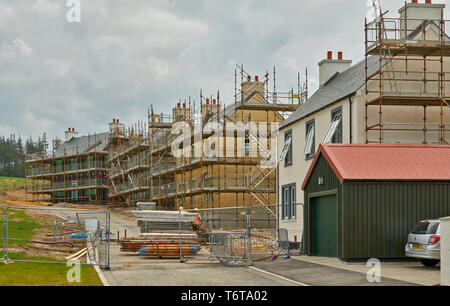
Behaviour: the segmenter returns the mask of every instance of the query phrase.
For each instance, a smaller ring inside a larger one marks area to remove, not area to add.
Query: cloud
[[[46,131],[50,138],[61,137],[68,126],[74,127],[83,134],[106,131],[108,122],[115,118],[129,124],[139,120],[146,121],[147,109],[152,103],[156,112],[169,112],[178,100],[190,97],[198,103],[200,88],[208,95],[220,90],[221,98],[229,104],[234,99],[234,68],[243,63],[250,74],[263,76],[267,70],[271,71],[277,65],[278,88],[284,92],[297,87],[297,71],[301,71],[304,80],[304,69],[308,67],[311,92],[318,87],[318,73],[317,64],[329,50],[344,51],[345,57],[357,61],[363,59],[364,21],[368,8],[365,1],[345,0],[244,0],[240,1],[210,0],[81,0],[82,23],[68,23],[66,19],[67,8],[63,0],[0,0],[0,134],[18,133],[37,136]],[[396,17],[398,8],[403,5],[404,0],[382,1],[384,11],[388,10]]]
[[[7,42],[3,44],[0,50],[0,51],[4,56],[21,57],[32,57],[30,56],[34,53],[33,52],[32,48],[27,45],[22,39],[18,38],[10,42]]]

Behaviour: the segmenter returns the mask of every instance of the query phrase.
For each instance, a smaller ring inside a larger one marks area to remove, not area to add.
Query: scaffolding
[[[114,206],[136,204],[137,202],[146,201],[149,197],[150,190],[149,177],[149,146],[147,124],[140,122],[127,128],[116,118],[110,125],[110,145],[108,162],[109,161],[108,185],[109,189],[108,198],[108,203]]]
[[[388,18],[380,12],[379,17],[371,22],[365,22],[365,72],[366,76],[365,95],[365,121],[366,143],[382,143],[397,142],[401,139],[404,144],[406,138],[410,142],[447,144],[444,133],[450,129],[445,124],[444,116],[450,100],[450,93],[446,91],[450,81],[450,72],[445,69],[448,65],[447,61],[450,56],[450,40],[445,31],[448,21],[444,19],[443,7],[439,19],[414,19],[408,17],[408,8],[420,6],[419,4],[405,4],[403,14],[398,18]],[[405,123],[405,119],[415,106],[423,109],[423,120],[419,122],[410,120]],[[386,107],[399,107],[409,106],[402,111],[402,115],[389,116]],[[370,63],[376,57],[378,62],[376,69],[371,71]],[[433,116],[428,113],[439,108],[439,113]],[[394,122],[388,122],[386,118],[390,118]],[[435,132],[437,137],[432,138]]]
[[[291,91],[287,93],[276,92],[276,82],[274,77],[274,91],[269,90],[269,73],[262,82],[258,76],[252,77],[240,66],[235,73],[235,101],[226,107],[223,103],[219,92],[207,96],[201,89],[199,106],[189,98],[178,102],[171,115],[155,114],[152,106],[149,115],[149,149],[150,195],[148,201],[157,203],[158,209],[192,209],[196,208],[205,209],[275,204],[276,200],[276,153],[271,153],[276,146],[273,141],[279,124],[291,113],[299,108],[307,97],[307,84],[300,85],[300,73],[298,77],[298,92]],[[187,143],[171,132],[176,123],[190,131]],[[249,125],[253,123],[265,123],[265,129],[255,134],[250,133]],[[234,130],[230,138],[226,125],[231,123],[244,129],[241,134]],[[215,147],[213,157],[203,153],[205,147]],[[238,70],[241,75],[241,88],[237,89]],[[217,220],[216,225],[220,227],[220,216],[214,216]],[[236,221],[243,217],[236,210]],[[275,219],[275,210],[270,217],[269,223]],[[267,149],[260,150],[256,149],[257,144]],[[255,147],[257,154],[251,154]],[[232,145],[227,144],[231,139]]]
[[[258,76],[252,77],[244,70],[242,65],[235,70],[235,101],[226,107],[223,103],[219,91],[207,96],[201,89],[198,103],[190,97],[178,101],[171,114],[156,114],[152,105],[148,112],[148,124],[139,123],[120,132],[117,119],[110,126],[110,144],[109,161],[109,204],[114,205],[133,205],[139,202],[154,202],[158,210],[195,209],[205,209],[235,207],[248,207],[258,205],[273,205],[276,201],[276,166],[278,161],[275,143],[278,125],[290,114],[301,106],[307,99],[307,80],[302,86],[299,72],[297,93],[293,89],[285,93],[276,91],[275,67],[273,89],[269,89],[269,73],[261,82]],[[203,148],[217,146],[213,155],[206,155]],[[263,125],[253,134],[249,126],[255,123]],[[274,209],[269,215],[268,224],[273,224],[276,214]],[[233,130],[230,136],[228,128],[229,124],[240,127],[240,132]],[[220,226],[221,215],[214,215],[215,225]],[[237,90],[238,72],[241,76],[241,88]],[[236,210],[235,220],[242,220],[240,212]],[[179,133],[179,129],[189,131],[187,135]],[[227,212],[227,223],[231,221]]]
[[[99,135],[90,135],[86,137],[82,137],[84,141],[83,146],[71,145],[70,141],[60,144],[60,148],[56,147],[50,155],[45,153],[34,155],[25,154],[25,169],[27,181],[26,186],[26,193],[32,196],[33,201],[45,200],[55,203],[63,202],[70,203],[97,204],[106,204],[107,187],[108,157],[108,153],[106,150],[106,138],[104,133]]]

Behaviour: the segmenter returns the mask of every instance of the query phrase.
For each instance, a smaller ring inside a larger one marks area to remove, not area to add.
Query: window
[[[306,129],[307,133],[306,134],[306,141],[304,153],[306,155],[306,159],[310,159],[314,157],[315,153],[315,125],[314,121],[311,121],[306,123]]]
[[[292,137],[292,131],[289,131],[285,133],[285,144],[282,152],[280,158],[282,161],[284,158],[285,167],[291,166],[293,163],[293,156]]]
[[[247,136],[245,139],[245,148],[244,146],[246,154],[248,154],[248,153],[250,150],[250,140]]]
[[[323,139],[323,143],[341,143],[343,142],[342,135],[342,109],[341,107],[337,109],[332,111],[331,121],[331,125],[329,130],[328,131],[324,140]]]
[[[289,220],[296,219],[296,187],[295,183],[290,185],[284,186],[282,188],[282,207],[281,205],[282,213],[282,220]]]

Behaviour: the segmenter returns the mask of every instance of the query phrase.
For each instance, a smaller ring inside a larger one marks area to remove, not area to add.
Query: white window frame
[[[281,153],[280,158],[281,161],[285,160],[290,149],[291,149],[292,141],[292,135],[291,135],[286,138],[284,147]]]
[[[314,151],[313,145],[314,147],[315,128],[315,124],[313,123],[312,122],[309,126],[308,134],[307,134],[305,147],[304,154],[307,156],[309,156],[313,154],[313,149]]]
[[[296,209],[297,205],[296,200],[296,184],[292,184],[288,185],[282,186],[282,220],[285,221],[296,220],[297,216]]]
[[[331,143],[336,133],[338,128],[340,125],[342,121],[342,114],[340,113],[336,113],[336,114],[326,135],[322,143]]]

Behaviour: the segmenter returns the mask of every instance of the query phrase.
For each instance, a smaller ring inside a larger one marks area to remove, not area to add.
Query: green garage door
[[[331,257],[338,257],[337,246],[337,199],[335,195],[330,196],[320,197],[311,199],[312,225],[312,248],[314,256]]]

